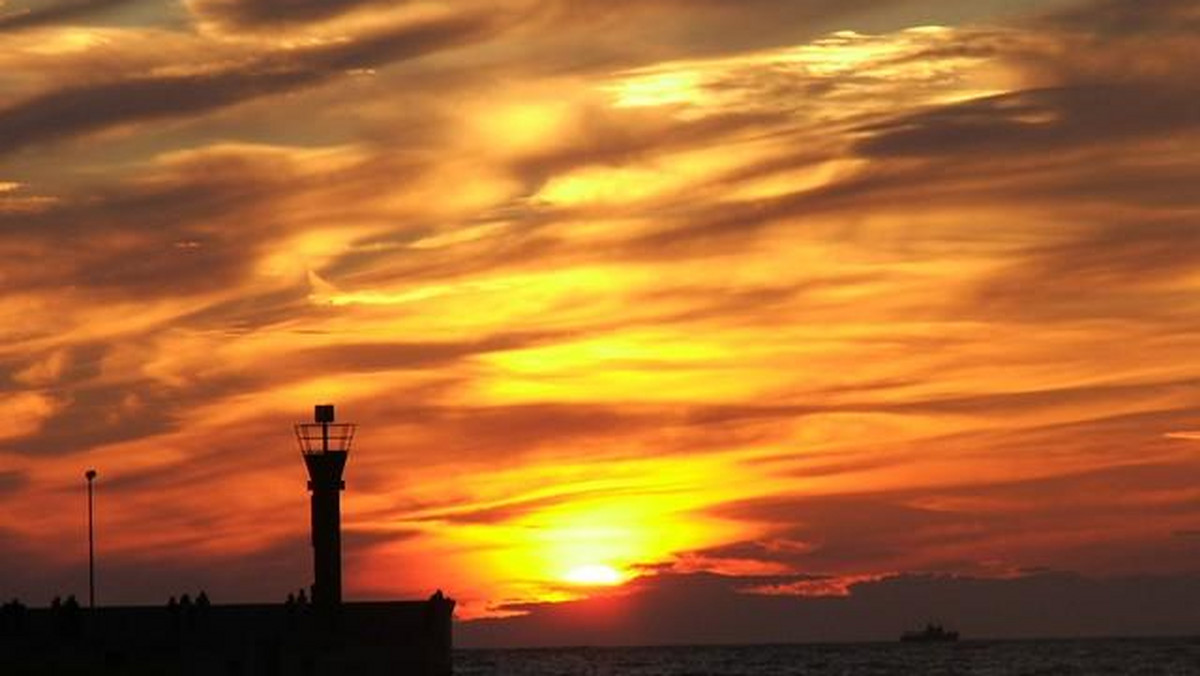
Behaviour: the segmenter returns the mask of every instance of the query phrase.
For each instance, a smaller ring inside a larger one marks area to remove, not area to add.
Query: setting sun
[[[622,574],[610,566],[599,564],[591,564],[574,568],[563,578],[572,584],[592,586],[610,586],[620,584],[623,580]]]

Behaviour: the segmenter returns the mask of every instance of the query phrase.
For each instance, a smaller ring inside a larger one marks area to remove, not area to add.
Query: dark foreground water
[[[1106,675],[1139,676],[1177,675],[1200,676],[1200,639],[1112,639],[1067,641],[966,641],[954,644],[924,645],[893,643],[815,645],[699,647],[590,648],[519,650],[456,650],[455,673],[459,676],[494,674],[509,676],[756,676],[796,675],[834,676],[934,675],[941,676],[1095,676]]]

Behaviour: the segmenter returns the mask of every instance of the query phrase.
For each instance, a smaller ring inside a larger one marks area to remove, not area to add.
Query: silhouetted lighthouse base
[[[62,609],[28,608],[0,623],[0,674],[6,676],[124,674],[283,676],[343,676],[349,674],[399,674],[419,676],[448,676],[452,673],[451,628],[454,601],[436,596],[424,601],[398,602],[352,602],[343,604],[338,610],[338,631],[330,632],[326,615],[313,605],[213,605],[207,608],[129,607],[99,607],[90,616],[86,608],[76,609],[76,623]]]

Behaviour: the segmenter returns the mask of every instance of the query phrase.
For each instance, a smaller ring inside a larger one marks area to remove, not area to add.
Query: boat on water
[[[904,632],[901,636],[901,641],[906,642],[930,643],[949,642],[954,642],[958,640],[960,632],[948,630],[939,624],[930,623],[923,629]]]

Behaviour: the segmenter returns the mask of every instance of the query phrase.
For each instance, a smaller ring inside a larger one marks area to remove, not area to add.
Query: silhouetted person
[[[64,601],[57,597],[52,604],[52,609],[54,613],[56,628],[61,637],[69,639],[77,638],[81,634],[82,626],[82,619],[80,611],[80,606],[73,593]]]
[[[295,605],[296,601],[294,593],[288,593],[285,603],[286,606],[290,607]]]
[[[192,601],[190,597],[186,592],[180,598],[179,604],[181,608],[186,609],[190,609],[192,606]]]
[[[198,607],[205,608],[209,607],[211,604],[208,596],[204,590],[201,590],[196,600],[196,604]]]
[[[176,597],[172,595],[169,599],[167,605],[167,609],[170,620],[170,626],[173,632],[177,634],[181,631],[183,624],[183,614],[179,603]]]
[[[301,606],[306,606],[308,603],[308,597],[304,589],[300,589],[298,595],[297,600],[297,604]]]

